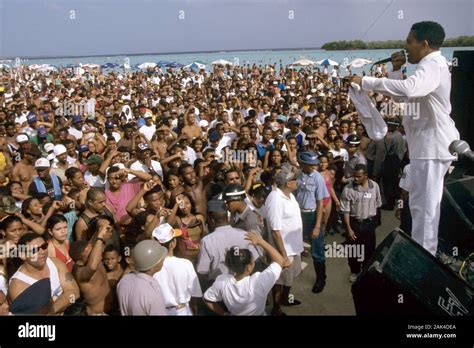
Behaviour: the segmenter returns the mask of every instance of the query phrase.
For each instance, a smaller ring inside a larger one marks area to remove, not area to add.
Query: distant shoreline
[[[363,50],[386,49],[400,49],[405,48],[406,42],[402,40],[396,40],[374,41],[365,42],[361,40],[340,40],[338,41],[334,41],[328,42],[322,45],[321,48],[328,51],[343,50]],[[470,47],[474,46],[474,36],[463,35],[458,37],[445,39],[442,47],[448,48],[451,47]]]
[[[329,52],[334,51],[342,51],[347,50],[356,51],[379,50],[404,48],[404,45],[389,47],[371,48],[373,47],[359,48],[353,48],[349,47],[333,49],[323,48],[323,46],[333,42],[329,42],[320,47],[281,48],[246,49],[199,51],[171,52],[156,52],[134,53],[101,54],[78,55],[64,56],[26,56],[18,57],[23,60],[55,59],[71,59],[107,57],[114,57],[127,56],[131,57],[138,56],[145,56],[149,55],[153,56],[166,55],[204,54],[226,53],[237,52],[251,52],[282,51],[293,51],[316,50],[320,50]],[[0,57],[0,62],[13,61],[17,58],[17,56],[10,56],[6,57]],[[473,44],[462,46],[456,45],[442,46],[442,48],[465,47],[474,47],[474,41]],[[336,41],[340,43],[345,41]]]
[[[77,55],[67,56],[24,56],[19,58],[24,59],[60,59],[83,58],[108,57],[129,56],[159,55],[173,55],[196,54],[203,54],[207,53],[211,54],[215,53],[244,52],[248,52],[255,51],[259,52],[268,51],[276,51],[311,50],[320,50],[322,47],[304,47],[300,48],[275,48],[253,49],[242,49],[222,50],[200,51],[171,52],[156,52],[134,53],[103,54],[95,54],[83,55],[75,56]],[[15,60],[18,56],[10,56],[6,57],[0,57],[0,61],[3,60]]]

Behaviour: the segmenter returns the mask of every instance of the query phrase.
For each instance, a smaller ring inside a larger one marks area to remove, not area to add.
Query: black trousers
[[[400,161],[397,155],[387,155],[387,156],[384,162],[383,172],[382,174],[383,188],[386,201],[386,204],[392,207],[395,205],[395,201],[399,196],[399,179]]]
[[[348,261],[351,272],[356,274],[360,273],[361,269],[368,261],[371,257],[375,249],[376,243],[376,237],[375,232],[377,225],[377,220],[375,216],[374,217],[361,221],[351,218],[350,223],[351,227],[355,234],[357,240],[344,243],[347,245],[354,245],[354,247],[349,250]],[[350,251],[359,251],[362,253],[354,253]]]

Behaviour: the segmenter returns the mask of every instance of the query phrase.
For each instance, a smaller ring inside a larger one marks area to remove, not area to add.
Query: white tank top
[[[51,296],[54,302],[62,293],[63,291],[60,284],[58,270],[56,266],[50,258],[47,257],[46,264],[49,269],[51,286]],[[38,280],[31,277],[21,272],[21,266],[11,278],[9,284],[15,278],[20,280],[30,285],[35,284]]]

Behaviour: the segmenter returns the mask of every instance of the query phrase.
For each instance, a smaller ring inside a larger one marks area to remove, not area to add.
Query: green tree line
[[[344,40],[340,41],[335,41],[329,42],[324,44],[321,48],[327,50],[345,50],[349,49],[354,50],[358,49],[362,50],[367,49],[393,49],[404,48],[406,43],[404,40],[398,40],[376,41],[365,42],[360,40],[351,40],[349,41]],[[442,47],[463,47],[474,46],[474,36],[458,36],[460,37],[445,39]]]

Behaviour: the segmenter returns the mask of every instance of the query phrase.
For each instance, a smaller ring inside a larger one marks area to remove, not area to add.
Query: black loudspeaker
[[[404,233],[399,230],[394,230],[377,248],[352,287],[353,298],[357,315],[364,316],[376,315],[381,316],[402,315],[427,316],[470,316],[474,315],[474,289],[465,282],[440,261],[434,257]]]
[[[474,61],[474,51],[454,51],[453,55],[452,68],[451,102],[452,108],[451,116],[455,122],[457,128],[460,133],[460,139],[467,141],[472,149],[474,146]]]
[[[439,248],[448,255],[453,255],[453,252],[463,259],[474,251],[474,177],[466,177],[462,179],[451,181],[447,180],[444,185],[443,197],[441,204],[441,212],[438,239],[439,237]]]

